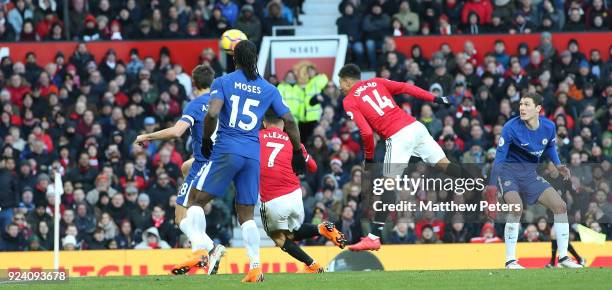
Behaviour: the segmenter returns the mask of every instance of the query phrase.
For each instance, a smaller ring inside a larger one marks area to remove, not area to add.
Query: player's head
[[[519,106],[520,116],[521,120],[526,121],[531,120],[538,117],[542,107],[541,107],[543,99],[542,96],[536,93],[526,93],[521,97]]]
[[[284,129],[284,121],[279,117],[277,115],[272,109],[268,109],[265,114],[263,120],[263,124],[264,128],[269,129],[267,128],[276,127],[282,129],[280,130]]]
[[[215,73],[214,69],[208,65],[201,64],[197,66],[192,70],[192,81],[195,87],[199,90],[209,89],[214,79]]]
[[[235,46],[234,50],[234,54],[233,58],[237,67],[238,68],[242,69],[244,73],[248,80],[256,80],[259,76],[257,65],[258,58],[257,49],[256,45],[252,41],[246,40],[242,40]]]
[[[351,89],[355,83],[361,79],[361,71],[359,67],[354,64],[350,63],[343,66],[339,71],[338,75],[340,79],[340,86],[342,93],[346,95]]]

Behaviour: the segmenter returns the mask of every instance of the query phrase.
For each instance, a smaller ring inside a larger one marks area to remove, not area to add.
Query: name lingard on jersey
[[[285,135],[275,131],[271,131],[273,132],[266,132],[263,136],[264,139],[271,138],[275,139],[279,139],[287,141],[289,141],[289,140],[288,136]]]
[[[358,96],[361,95],[362,92],[368,88],[374,88],[378,85],[377,84],[376,82],[369,82],[364,85],[359,86],[355,91],[354,94],[354,96]]]
[[[261,94],[262,90],[259,86],[249,85],[238,82],[235,82],[234,84],[234,88],[237,89],[245,91],[251,93]]]

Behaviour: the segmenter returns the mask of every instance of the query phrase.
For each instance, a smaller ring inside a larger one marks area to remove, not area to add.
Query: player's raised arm
[[[436,97],[428,91],[425,90],[417,86],[406,83],[393,81],[382,78],[376,78],[375,80],[379,83],[383,84],[392,95],[405,94],[411,95],[416,98],[431,102],[442,104],[449,104],[448,98],[441,96]]]
[[[217,127],[219,114],[223,106],[224,102],[224,98],[223,94],[222,87],[219,81],[214,81],[211,87],[211,98],[208,105],[208,109],[207,113],[204,118],[204,129],[202,139],[202,152],[205,157],[209,158],[212,151],[213,144],[212,137]]]
[[[145,141],[146,142],[157,140],[166,140],[179,137],[183,135],[185,131],[193,125],[193,119],[190,120],[191,117],[187,115],[183,115],[180,120],[177,121],[174,126],[148,134],[144,134],[138,135],[134,143],[138,145],[143,146]]]

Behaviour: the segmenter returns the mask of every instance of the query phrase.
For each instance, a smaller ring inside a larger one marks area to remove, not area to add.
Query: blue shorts
[[[247,158],[237,154],[225,153],[213,154],[210,161],[205,168],[202,173],[198,178],[197,189],[201,190],[199,186],[203,182],[203,191],[215,197],[222,197],[233,180],[236,190],[236,198],[235,203],[241,205],[255,205],[259,197],[259,187],[260,165],[258,160]]]
[[[538,200],[540,196],[544,191],[552,186],[543,178],[536,174],[523,176],[509,175],[507,174],[499,176],[498,182],[497,182],[502,194],[513,191],[518,192],[523,200],[529,205],[535,204]]]
[[[179,190],[178,195],[176,200],[176,204],[181,206],[186,207],[188,202],[189,193],[192,187],[196,186],[196,182],[197,178],[205,168],[205,166],[210,162],[206,161],[199,161],[195,160],[192,164],[187,177],[185,179]]]

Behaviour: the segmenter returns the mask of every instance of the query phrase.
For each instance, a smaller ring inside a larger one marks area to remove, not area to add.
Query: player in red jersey
[[[365,149],[365,160],[367,164],[373,162],[375,145],[373,131],[386,140],[386,151],[383,171],[385,176],[394,177],[402,174],[412,156],[418,156],[425,162],[432,165],[449,175],[457,177],[463,176],[461,167],[450,163],[443,150],[429,133],[425,126],[399,107],[393,99],[393,95],[406,94],[427,101],[448,105],[448,99],[442,96],[436,97],[427,91],[413,85],[377,78],[361,81],[361,72],[358,66],[351,64],[347,64],[339,71],[340,87],[345,96],[343,103],[344,108],[350,118],[354,120],[359,128]]]
[[[365,150],[365,163],[373,163],[375,144],[373,132],[377,132],[386,142],[386,148],[383,171],[383,176],[392,178],[401,175],[407,166],[411,156],[418,156],[426,163],[434,166],[439,170],[453,177],[471,177],[460,165],[450,163],[443,150],[430,134],[425,126],[399,107],[393,99],[393,95],[407,94],[419,99],[440,104],[449,105],[448,99],[443,96],[436,97],[427,91],[410,84],[392,81],[380,77],[362,81],[360,68],[353,64],[347,64],[339,72],[341,90],[345,97],[343,103],[344,108],[348,116],[355,121],[360,131]],[[381,246],[378,236],[370,234],[357,243],[348,248],[352,250],[376,250]],[[386,219],[383,212],[369,212],[375,224],[383,224]]]
[[[264,116],[263,125],[265,129],[260,131],[259,135],[260,141],[260,195],[261,205],[260,210],[264,228],[267,233],[281,249],[305,264],[304,273],[323,273],[323,267],[317,263],[294,242],[320,235],[329,239],[340,248],[344,248],[346,241],[343,234],[335,228],[332,223],[324,222],[318,225],[303,223],[304,217],[304,211],[300,181],[292,169],[293,147],[288,136],[283,130],[284,122],[273,113],[269,112]],[[308,172],[316,172],[317,165],[314,159],[309,156],[302,144],[303,155],[306,160]]]

